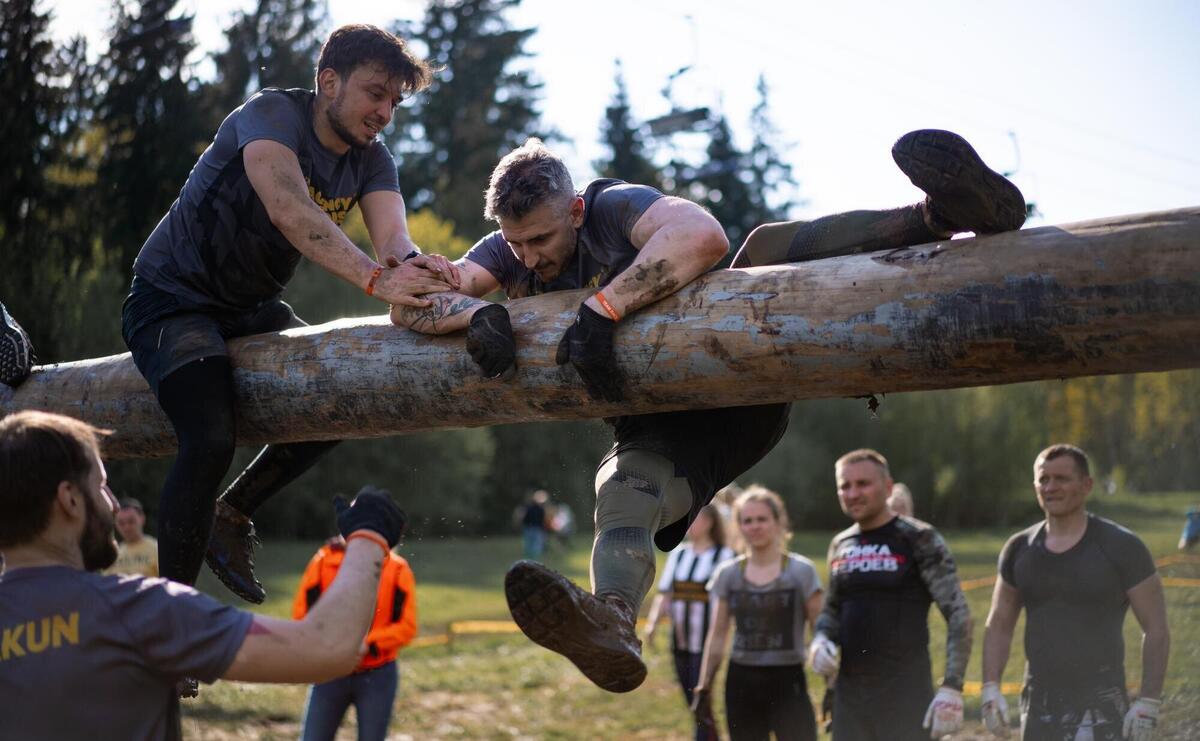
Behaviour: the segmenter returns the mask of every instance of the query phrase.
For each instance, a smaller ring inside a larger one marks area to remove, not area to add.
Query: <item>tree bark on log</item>
[[[424,430],[546,420],[562,420],[685,409],[1001,384],[1079,376],[1166,370],[1200,366],[1200,211],[1199,207],[1049,227],[800,264],[714,272],[622,322],[617,335],[617,357],[630,379],[628,399],[620,405],[590,401],[573,368],[554,365],[556,345],[587,291],[564,292],[508,302],[519,346],[519,373],[509,382],[482,379],[463,347],[463,336],[430,337],[392,327],[384,317],[353,319],[230,341],[239,407],[238,444],[377,437]],[[127,354],[40,367],[16,391],[0,385],[0,413],[32,408],[69,414],[115,431],[104,447],[108,458],[154,457],[174,453],[174,431]]]

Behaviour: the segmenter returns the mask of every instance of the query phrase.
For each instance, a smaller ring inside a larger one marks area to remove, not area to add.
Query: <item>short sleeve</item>
[[[167,677],[190,677],[210,683],[220,678],[229,668],[241,647],[253,619],[252,614],[219,603],[187,586],[159,578],[121,580],[119,588],[104,591],[117,620],[127,629],[134,646],[138,647],[148,667]]]
[[[1001,551],[998,560],[998,569],[999,575],[1004,582],[1013,588],[1017,588],[1015,581],[1015,561],[1028,536],[1027,531],[1022,531],[1009,539]]]
[[[632,244],[632,233],[635,225],[649,207],[665,195],[650,186],[622,183],[605,188],[596,195],[590,207],[586,229],[589,233],[589,248],[608,265],[616,259],[613,255],[602,255],[606,250],[624,244]]]
[[[1127,591],[1137,585],[1156,572],[1157,568],[1150,552],[1142,540],[1131,531],[1113,523],[1114,531],[1110,554],[1120,579],[1122,588]]]
[[[736,574],[737,565],[738,561],[734,560],[726,562],[719,567],[710,579],[706,587],[711,596],[719,597],[726,600],[732,590],[733,581]]]
[[[519,280],[519,276],[525,272],[524,266],[519,263],[508,244],[499,231],[495,231],[477,242],[466,254],[465,258],[483,267],[498,281],[507,295],[511,296],[515,295],[515,287]]]
[[[249,99],[238,111],[235,126],[238,150],[242,149],[251,142],[264,139],[277,142],[298,153],[304,136],[306,123],[294,103],[287,95],[280,92],[263,91]]]
[[[822,590],[822,584],[814,564],[807,558],[801,557],[796,559],[805,601],[815,593]]]
[[[367,153],[361,195],[382,190],[400,193],[400,189],[395,161],[384,144],[380,140],[375,140]]]
[[[674,579],[674,574],[682,547],[672,550],[669,554],[658,584],[658,591],[663,593],[672,591],[672,587]]]

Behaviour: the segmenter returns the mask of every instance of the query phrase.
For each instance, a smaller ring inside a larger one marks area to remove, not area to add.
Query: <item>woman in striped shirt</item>
[[[736,555],[726,544],[724,519],[714,505],[706,505],[698,513],[689,529],[684,543],[670,553],[649,612],[646,642],[651,644],[658,625],[669,615],[672,626],[672,643],[676,672],[688,704],[692,702],[692,690],[697,683],[702,659],[704,641],[708,631],[711,613],[706,584],[720,564]],[[710,716],[697,718],[695,738],[699,741],[717,739],[715,720]]]

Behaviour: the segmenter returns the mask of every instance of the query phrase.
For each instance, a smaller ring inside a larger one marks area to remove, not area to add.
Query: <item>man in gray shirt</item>
[[[420,294],[457,287],[457,270],[442,257],[421,255],[409,236],[395,165],[385,145],[377,139],[404,95],[424,89],[433,72],[395,36],[373,26],[355,25],[336,29],[323,47],[316,68],[315,89],[264,89],[228,115],[191,172],[176,201],[145,242],[135,262],[133,283],[123,308],[122,333],[136,363],[174,427],[179,453],[164,483],[159,506],[160,574],[186,584],[194,584],[204,557],[224,584],[245,600],[260,604],[266,595],[253,573],[253,529],[249,518],[263,502],[309,468],[334,442],[310,442],[266,447],[218,501],[219,486],[232,461],[236,440],[236,405],[227,339],[304,325],[280,296],[302,256],[389,305],[427,306]],[[378,259],[363,254],[338,227],[355,205],[360,208]]]
[[[267,618],[224,606],[186,586],[163,579],[99,574],[117,558],[113,519],[118,506],[108,486],[97,439],[107,432],[64,416],[26,410],[0,420],[0,543],[8,568],[0,577],[0,739],[179,739],[181,734],[176,682],[187,676],[210,682],[223,678],[253,682],[319,683],[350,673],[359,661],[362,642],[373,616],[382,559],[403,531],[404,515],[383,495],[362,495],[350,506],[338,501],[338,527],[348,541],[344,565],[325,597],[301,622]]]

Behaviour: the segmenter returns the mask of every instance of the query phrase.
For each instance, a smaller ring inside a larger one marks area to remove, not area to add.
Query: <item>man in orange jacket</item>
[[[366,637],[366,651],[354,672],[348,676],[310,687],[302,729],[302,741],[332,741],[347,709],[351,704],[355,705],[359,740],[385,739],[398,684],[398,669],[395,661],[399,649],[410,643],[417,633],[415,580],[407,561],[392,551],[383,563],[373,621]],[[301,580],[293,605],[293,618],[302,619],[333,581],[342,563],[346,546],[341,536],[329,540],[311,559]],[[382,491],[368,486],[358,492]]]

